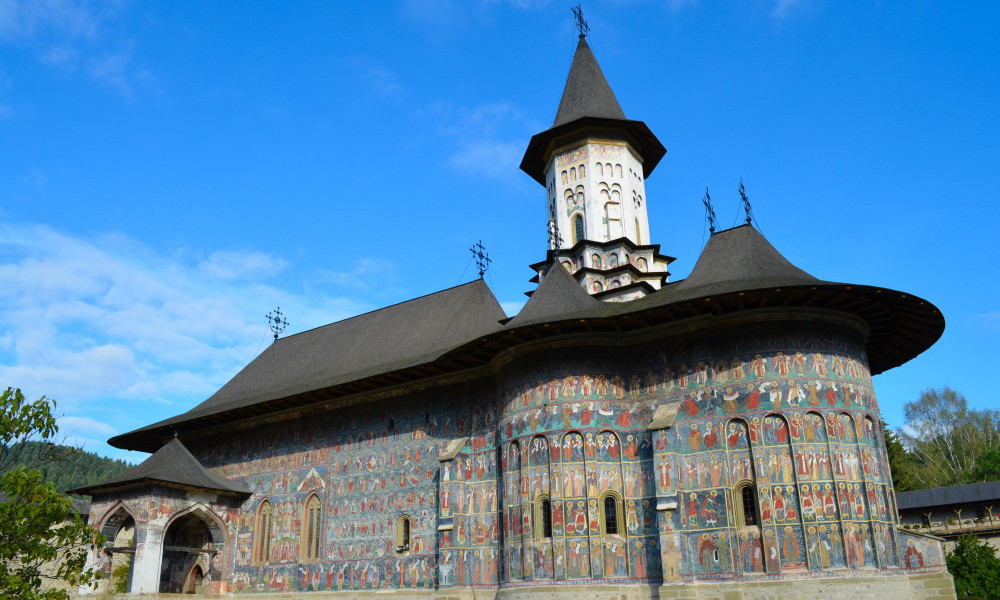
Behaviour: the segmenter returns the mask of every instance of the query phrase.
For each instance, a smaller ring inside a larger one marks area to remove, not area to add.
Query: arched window
[[[579,178],[583,178],[586,177],[586,170],[585,165],[581,165],[578,172]]]
[[[320,527],[321,503],[318,496],[314,494],[310,496],[305,505],[303,523],[306,529],[302,538],[304,542],[303,555],[306,560],[316,560],[319,558],[320,540]]]
[[[265,563],[270,559],[271,540],[273,529],[273,506],[266,498],[261,504],[258,514],[257,534],[258,536],[256,547],[255,559],[257,563]]]
[[[577,214],[574,218],[574,244],[584,239],[584,223],[582,215]]]
[[[748,481],[744,481],[736,485],[736,522],[742,526],[761,526],[757,504],[755,485]]]
[[[552,511],[550,498],[546,495],[542,495],[536,500],[535,515],[535,538],[552,538]]]
[[[410,518],[404,514],[397,519],[395,532],[396,542],[396,551],[400,553],[408,551],[410,546],[411,530],[411,525]]]
[[[574,167],[570,169],[570,180],[576,180],[577,178],[577,171],[575,167]]]
[[[601,531],[602,535],[620,535],[621,498],[613,492],[606,492],[603,496],[601,502]]]

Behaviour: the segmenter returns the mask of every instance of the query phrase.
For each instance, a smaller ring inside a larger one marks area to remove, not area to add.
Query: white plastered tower
[[[626,119],[585,38],[581,34],[553,127],[532,138],[520,167],[546,188],[549,249],[547,260],[531,266],[541,279],[550,264],[557,262],[570,271],[587,291],[602,300],[621,301],[636,299],[660,288],[667,280],[670,257],[659,254],[659,246],[651,244],[644,182],[666,151],[644,123]]]

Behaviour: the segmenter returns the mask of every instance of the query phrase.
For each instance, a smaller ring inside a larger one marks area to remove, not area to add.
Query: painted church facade
[[[211,397],[186,413],[112,439],[112,445],[154,453],[144,463],[113,479],[78,491],[92,495],[91,521],[110,541],[91,552],[92,565],[109,573],[116,554],[132,556],[126,588],[132,593],[189,593],[263,597],[299,593],[314,597],[529,598],[533,597],[672,598],[955,597],[939,540],[900,529],[871,375],[902,364],[930,346],[943,332],[944,318],[921,298],[882,288],[823,281],[793,266],[749,224],[713,234],[687,279],[669,282],[669,258],[650,242],[644,182],[666,151],[644,123],[626,119],[587,43],[581,36],[553,128],[532,137],[521,168],[546,189],[550,239],[546,260],[532,266],[539,284],[520,313],[508,318],[482,279],[277,341]]]

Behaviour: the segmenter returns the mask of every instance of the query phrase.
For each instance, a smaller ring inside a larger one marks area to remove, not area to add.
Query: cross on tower
[[[710,228],[710,233],[714,233],[716,229],[716,215],[711,203],[711,199],[708,188],[707,186],[702,201],[706,210],[706,216],[708,220]]]
[[[275,341],[277,340],[279,336],[285,329],[288,325],[288,321],[278,307],[273,311],[269,312],[266,316]]]
[[[489,257],[484,246],[480,240],[470,248],[470,252],[472,252],[478,270],[479,278],[483,279],[485,274],[489,267],[489,265],[492,261]]]
[[[753,215],[749,199],[743,182],[741,177],[738,189],[741,199],[746,218],[746,224],[751,224],[753,219]]]
[[[582,9],[580,3],[571,9],[576,20],[576,24],[580,38],[586,37],[589,33],[590,28],[583,16]]]

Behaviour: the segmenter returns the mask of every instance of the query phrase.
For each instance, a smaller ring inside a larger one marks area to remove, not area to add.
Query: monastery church
[[[368,598],[380,593],[395,598],[697,599],[850,598],[922,599],[955,597],[939,539],[900,529],[872,376],[909,361],[932,345],[945,329],[942,313],[925,300],[890,289],[822,280],[794,266],[750,224],[712,233],[687,279],[669,281],[670,258],[651,242],[644,184],[667,151],[645,123],[627,118],[582,34],[552,127],[530,138],[520,168],[545,189],[550,243],[543,260],[533,265],[538,285],[519,314],[509,318],[482,279],[278,340],[210,397],[183,414],[110,439],[114,447],[153,453],[146,461],[113,479],[73,491],[93,496],[90,520],[109,540],[90,552],[91,565],[111,576],[112,564],[132,564],[125,587],[132,594],[185,593],[230,597]]]

